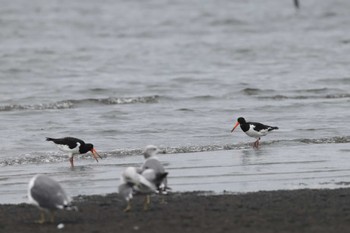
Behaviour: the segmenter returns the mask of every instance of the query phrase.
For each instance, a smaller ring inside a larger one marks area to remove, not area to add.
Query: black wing
[[[254,130],[258,131],[265,130],[272,131],[270,130],[278,129],[278,127],[274,127],[262,124],[263,123],[253,122],[247,122],[247,124],[251,124],[254,125]]]
[[[77,145],[77,143],[80,143],[80,145],[84,145],[85,144],[84,141],[81,140],[77,138],[71,137],[66,137],[64,138],[57,138],[59,139],[51,138],[46,138],[47,141],[52,141],[56,144],[66,145],[71,149],[75,148]]]

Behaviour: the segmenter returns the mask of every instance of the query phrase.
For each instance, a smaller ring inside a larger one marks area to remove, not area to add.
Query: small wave
[[[195,110],[188,108],[180,108],[178,109],[177,110],[177,111],[188,112],[192,112]]]
[[[256,95],[260,93],[261,91],[260,89],[254,88],[246,88],[242,90],[243,93],[247,95]]]
[[[337,137],[328,138],[312,139],[302,139],[298,140],[299,142],[307,144],[322,144],[339,143],[350,143],[350,136],[339,136]]]
[[[62,109],[66,109],[73,108],[85,105],[94,104],[112,105],[121,104],[126,104],[149,103],[157,103],[159,98],[158,94],[153,96],[135,97],[114,97],[90,99],[72,100],[65,100],[53,103],[43,104],[23,105],[17,104],[0,106],[0,112],[3,111],[29,110],[41,110]]]
[[[262,99],[268,99],[277,100],[294,99],[298,100],[307,99],[339,99],[350,98],[350,94],[330,94],[326,95],[312,95],[308,96],[304,95],[290,96],[281,95],[265,96],[260,96],[257,98]]]
[[[46,163],[61,162],[68,161],[67,155],[57,153],[53,153],[35,152],[36,153],[25,154],[18,157],[4,160],[0,161],[0,166],[11,166],[31,164],[39,164]],[[159,154],[181,154],[186,153],[209,152],[213,151],[234,150],[251,149],[251,143],[241,143],[239,144],[211,145],[195,145],[191,146],[169,147],[159,148]],[[325,138],[305,139],[282,140],[264,141],[260,143],[263,145],[267,145],[284,144],[294,142],[294,143],[313,144],[327,144],[350,143],[350,136],[338,136],[336,137]],[[100,155],[104,158],[112,157],[113,158],[118,158],[138,155],[140,156],[142,152],[143,148],[137,149],[120,149],[107,152],[100,152]],[[79,159],[91,159],[91,156],[82,155],[78,155]]]
[[[333,90],[334,89],[324,88],[315,88],[313,89],[305,89],[295,90],[295,92],[302,93],[316,93],[314,94],[326,93]]]
[[[333,99],[350,98],[350,94],[343,91],[343,90],[339,89],[327,88],[305,89],[287,91],[287,94],[280,94],[274,90],[270,89],[249,88],[245,88],[240,91],[245,95],[252,96],[261,99],[283,100],[288,99]]]
[[[0,161],[0,166],[13,166],[20,165],[33,164],[44,163],[61,162],[66,160],[69,158],[66,156],[60,155],[56,153],[50,153],[36,152],[38,153],[29,154],[25,154],[20,156],[16,158],[6,159],[7,160]]]
[[[333,77],[331,78],[323,79],[319,80],[324,83],[331,84],[341,84],[345,85],[350,83],[350,77],[335,78]],[[350,40],[349,41],[350,43]]]
[[[120,97],[122,98],[117,97],[113,97],[97,99],[89,99],[81,100],[77,101],[77,104],[82,103],[92,102],[93,103],[99,103],[107,105],[124,104],[146,103],[154,103],[158,102],[159,96],[157,95],[153,95],[155,96],[134,97]]]
[[[326,95],[325,98],[330,99],[346,98],[350,98],[350,94],[329,94],[331,95]]]
[[[201,100],[212,100],[218,98],[212,95],[201,95],[199,96],[195,96],[190,99]]]
[[[61,109],[65,109],[72,108],[74,104],[70,101],[61,101],[59,102],[47,104],[43,104],[27,105],[16,105],[18,104],[0,106],[0,111],[4,111],[23,110],[38,110]]]
[[[272,92],[275,92],[272,90],[264,90],[256,88],[243,88],[245,89],[241,90],[242,93],[249,96],[253,96],[257,95],[264,94]]]
[[[215,20],[211,22],[210,23],[211,26],[228,26],[243,25],[244,23],[243,21],[236,19],[230,18],[226,18],[228,19],[223,19]]]

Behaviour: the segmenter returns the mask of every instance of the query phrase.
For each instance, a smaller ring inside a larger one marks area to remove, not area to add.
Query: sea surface
[[[27,201],[27,184],[32,176],[39,173],[47,174],[60,182],[70,195],[116,193],[121,172],[128,166],[139,166],[144,161],[141,152],[146,145],[153,144],[160,148],[159,158],[169,172],[169,185],[173,191],[187,191],[200,190],[237,193],[264,190],[350,187],[350,0],[301,0],[301,9],[295,9],[293,1],[269,0],[260,1],[244,0],[149,0],[145,1],[129,0],[51,0],[1,0],[0,15],[0,203],[18,203]],[[89,153],[75,157],[75,169],[70,169],[67,155],[57,149],[53,143],[45,141],[45,137],[59,137],[72,136],[92,143],[103,158],[98,164]],[[230,132],[237,118],[241,117],[280,128],[263,138],[259,150],[252,147],[254,139],[247,136],[238,128]]]

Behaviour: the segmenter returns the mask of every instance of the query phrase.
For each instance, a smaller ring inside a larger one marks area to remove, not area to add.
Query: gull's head
[[[142,153],[143,154],[145,159],[146,159],[153,156],[158,152],[158,148],[156,146],[152,145],[147,145],[149,146],[146,146]]]

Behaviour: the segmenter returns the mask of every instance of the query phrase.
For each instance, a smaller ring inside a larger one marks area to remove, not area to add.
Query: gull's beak
[[[98,163],[98,157],[102,159],[102,158],[97,152],[94,148],[92,149],[91,150],[91,154],[92,152],[93,156]]]
[[[232,130],[231,129],[231,134],[239,124],[239,122],[236,122],[236,123]]]

